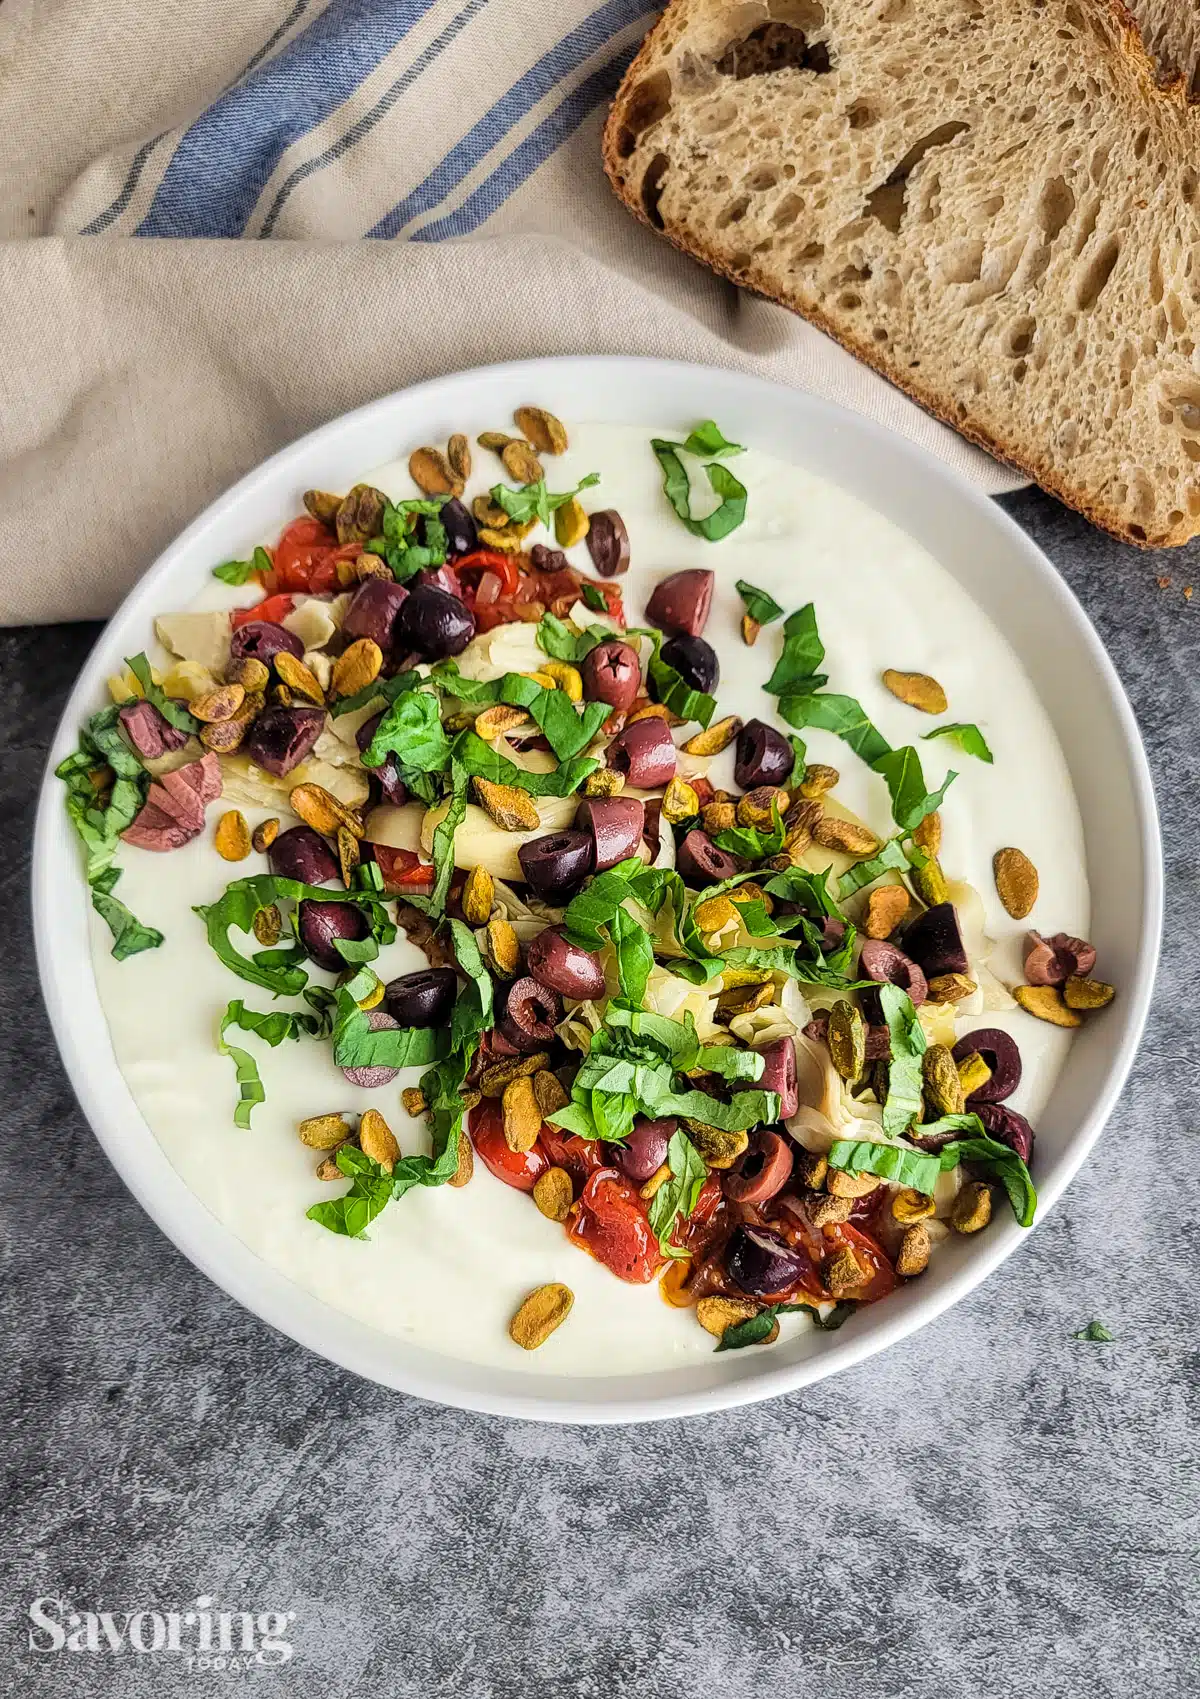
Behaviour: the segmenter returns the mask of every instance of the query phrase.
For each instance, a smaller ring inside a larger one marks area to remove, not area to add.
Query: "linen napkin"
[[[785,310],[735,290],[635,224],[612,197],[599,163],[599,133],[609,100],[657,10],[642,0],[566,0],[534,9],[516,0],[157,0],[4,0],[0,21],[0,617],[7,624],[104,616],[179,530],[231,482],[284,443],[362,401],[443,372],[514,357],[585,352],[650,354],[743,369],[829,398],[886,422],[994,493],[1022,483]]]

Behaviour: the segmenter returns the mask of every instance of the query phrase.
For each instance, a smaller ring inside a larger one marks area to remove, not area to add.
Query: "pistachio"
[[[214,846],[219,854],[227,861],[240,861],[250,854],[251,842],[248,824],[240,811],[230,810],[221,816],[214,833]]]
[[[520,948],[516,934],[511,924],[507,920],[497,917],[488,922],[484,935],[484,946],[487,957],[495,971],[503,978],[513,978],[520,968]]]
[[[660,718],[669,725],[676,725],[682,723],[665,705],[654,703],[645,703],[627,715],[627,724],[647,718]]]
[[[467,1185],[473,1177],[474,1169],[474,1157],[472,1143],[465,1130],[460,1129],[458,1136],[458,1161],[455,1174],[447,1183],[452,1187],[459,1189]],[[466,1097],[464,1093],[464,1106]]]
[[[320,706],[325,705],[325,693],[318,679],[308,666],[285,649],[273,656],[274,666],[281,681],[294,693]]]
[[[566,428],[556,416],[539,407],[521,406],[514,411],[514,421],[523,435],[539,452],[557,455],[566,452],[569,440]]]
[[[789,834],[802,832],[807,834],[807,841],[811,841],[811,835],[813,830],[823,817],[824,810],[820,801],[813,799],[801,799],[794,802],[785,815],[784,824]]]
[[[939,683],[929,675],[918,673],[906,673],[887,668],[882,675],[882,682],[889,691],[901,701],[925,713],[934,715],[946,712],[948,705],[946,693]]]
[[[925,1220],[934,1214],[936,1205],[933,1198],[911,1188],[903,1188],[894,1195],[891,1202],[891,1212],[894,1219],[899,1223],[906,1226]]]
[[[807,799],[816,799],[835,788],[840,780],[840,773],[835,767],[818,763],[805,765],[803,778],[799,787],[800,795]]]
[[[540,1175],[533,1188],[534,1203],[540,1212],[550,1220],[561,1222],[566,1219],[573,1201],[573,1185],[570,1174],[563,1168],[551,1167]]]
[[[825,1184],[828,1173],[828,1162],[826,1154],[806,1151],[799,1154],[796,1159],[795,1170],[798,1178],[804,1186],[812,1190],[820,1190]]]
[[[524,709],[500,703],[483,710],[474,720],[473,729],[482,740],[490,743],[496,738],[529,723],[530,717]]]
[[[478,524],[494,530],[503,530],[510,524],[509,514],[486,495],[477,495],[472,502],[472,512]]]
[[[996,852],[993,858],[993,872],[996,889],[1005,910],[1013,919],[1022,919],[1028,916],[1036,903],[1039,887],[1039,878],[1036,867],[1021,850],[1007,846]]]
[[[965,1184],[956,1196],[951,1215],[951,1225],[955,1231],[964,1234],[974,1233],[987,1226],[991,1217],[991,1192],[983,1182],[973,1181]]]
[[[857,857],[864,857],[876,853],[879,848],[879,838],[861,823],[824,814],[816,823],[812,831],[813,840],[822,847]]]
[[[367,578],[373,577],[392,581],[393,575],[385,560],[375,553],[366,550],[351,560],[339,560],[336,564],[339,588],[347,589]]]
[[[714,722],[684,743],[682,747],[686,753],[697,756],[714,756],[727,748],[740,733],[743,727],[743,720],[735,714]]]
[[[578,500],[573,498],[557,509],[554,514],[554,529],[556,541],[560,548],[566,549],[575,546],[587,536],[590,525],[589,517]]]
[[[409,459],[408,465],[410,476],[424,494],[429,495],[448,494],[456,497],[462,494],[463,480],[457,477],[447,458],[441,451],[429,446],[424,446],[413,452]]]
[[[269,948],[278,943],[282,933],[282,917],[277,905],[271,904],[256,910],[252,923],[252,930],[257,941],[265,948]]]
[[[386,989],[383,981],[376,977],[371,987],[363,997],[357,1000],[357,1005],[360,1010],[367,1012],[379,1006],[383,999]]]
[[[317,490],[309,490],[304,493],[302,500],[307,511],[322,524],[331,529],[335,529],[338,510],[342,503],[343,498],[335,494]]]
[[[813,1226],[819,1228],[833,1224],[839,1224],[849,1221],[855,1202],[849,1198],[826,1194],[821,1194],[808,1205],[808,1215]]]
[[[727,1020],[739,1015],[747,1014],[774,1001],[775,993],[775,984],[769,980],[758,984],[727,986],[717,995],[717,1010],[720,1016]],[[729,978],[730,971],[726,970],[725,979]]]
[[[607,797],[617,795],[623,790],[625,782],[624,775],[612,768],[603,767],[588,775],[584,782],[583,791],[587,797]]]
[[[952,1004],[962,1001],[974,995],[978,988],[976,982],[967,975],[958,973],[949,973],[936,976],[928,982],[928,992],[930,1001],[935,1003]]]
[[[509,440],[501,451],[501,459],[510,476],[519,484],[526,485],[536,483],[544,474],[542,466],[529,442],[515,438]]]
[[[663,795],[661,812],[664,819],[673,824],[697,817],[699,813],[699,800],[696,790],[682,778],[675,776],[669,782]]]
[[[304,1119],[298,1126],[299,1137],[308,1147],[320,1150],[329,1150],[346,1141],[350,1130],[343,1115],[339,1113],[331,1113]]]
[[[936,810],[924,817],[912,831],[912,841],[929,856],[937,857],[940,853],[942,838],[942,823],[940,814]]]
[[[705,900],[694,907],[692,917],[701,932],[707,934],[715,933],[737,918],[736,910],[729,896],[723,894]]]
[[[902,1278],[911,1279],[925,1272],[929,1262],[931,1249],[930,1235],[924,1225],[918,1222],[908,1226],[902,1236],[895,1266],[897,1272]]]
[[[869,939],[883,940],[889,938],[906,916],[911,905],[908,894],[902,886],[890,884],[877,887],[869,895],[863,929]]]
[[[247,693],[265,691],[270,677],[269,669],[262,661],[252,656],[241,656],[231,662],[226,674],[226,683],[239,683]]]
[[[851,1249],[843,1247],[826,1259],[823,1268],[824,1281],[831,1295],[836,1299],[852,1293],[862,1287],[870,1277]]]
[[[752,1300],[710,1296],[699,1300],[696,1306],[696,1318],[700,1325],[715,1338],[721,1338],[728,1327],[747,1320],[758,1313],[761,1306]]]
[[[1066,1004],[1071,1010],[1086,1011],[1102,1008],[1111,1003],[1115,995],[1115,989],[1112,985],[1095,979],[1075,975],[1068,977],[1063,988],[1063,996]]]
[[[294,694],[285,684],[277,683],[271,688],[270,697],[272,704],[284,707],[292,706],[295,700]]]
[[[217,724],[226,722],[234,718],[243,705],[247,694],[245,687],[238,683],[229,683],[203,695],[193,701],[190,710],[196,718],[207,724]]]
[[[335,1150],[332,1154],[324,1158],[318,1165],[315,1171],[315,1177],[322,1182],[330,1182],[346,1178],[337,1163]]]
[[[747,1148],[749,1140],[747,1132],[730,1132],[687,1118],[685,1123],[694,1146],[709,1167],[728,1169]]]
[[[470,478],[472,467],[472,457],[468,438],[463,433],[454,433],[449,438],[447,444],[447,460],[454,477],[464,484]]]
[[[564,1108],[570,1100],[568,1094],[558,1076],[544,1067],[532,1075],[532,1082],[534,1095],[539,1109],[544,1119]]]
[[[748,646],[754,646],[761,630],[761,625],[748,613],[743,613],[741,621],[741,630],[744,643]]]
[[[578,669],[568,663],[558,660],[548,660],[541,663],[539,671],[553,681],[554,686],[563,692],[574,703],[581,703],[583,696],[583,686],[581,674]]]
[[[464,885],[461,902],[464,918],[471,926],[481,926],[487,923],[494,905],[495,889],[493,876],[486,867],[476,865],[469,873]]]
[[[965,1103],[961,1080],[951,1050],[943,1044],[933,1044],[928,1046],[922,1059],[922,1079],[924,1095],[930,1107],[938,1117],[963,1113]]]
[[[401,1092],[401,1102],[406,1113],[414,1118],[424,1115],[428,1109],[428,1104],[424,1094],[418,1087],[408,1087]]]
[[[499,552],[514,554],[520,553],[522,541],[533,528],[532,523],[520,525],[510,521],[507,529],[488,527],[481,527],[479,531],[479,539],[481,543]]]
[[[731,802],[714,802],[707,805],[702,811],[702,819],[704,828],[710,835],[733,828],[736,822],[736,806]]]
[[[948,885],[938,860],[934,855],[929,855],[924,866],[913,867],[910,874],[913,884],[922,900],[930,907],[938,906],[948,900]]]
[[[857,1174],[841,1169],[830,1169],[826,1183],[828,1192],[835,1196],[853,1199],[864,1197],[875,1191],[881,1182],[874,1174]]]
[[[527,1351],[539,1348],[565,1320],[573,1304],[573,1294],[565,1284],[551,1283],[537,1288],[523,1302],[510,1322],[509,1333],[514,1343]]]
[[[1018,1004],[1029,1013],[1046,1022],[1065,1028],[1077,1028],[1083,1023],[1077,1010],[1067,1004],[1062,993],[1057,987],[1018,985],[1013,990],[1013,995]]]
[[[385,1119],[379,1111],[372,1108],[362,1114],[359,1125],[359,1143],[364,1153],[381,1166],[386,1173],[391,1173],[400,1155],[400,1147]]]
[[[336,832],[336,846],[342,880],[346,890],[351,887],[354,872],[361,862],[361,854],[358,838],[346,825],[339,825]]]
[[[506,1086],[516,1079],[533,1076],[547,1067],[549,1057],[547,1052],[538,1052],[528,1056],[507,1058],[488,1067],[482,1074],[479,1081],[481,1095],[487,1097],[501,1096]]]
[[[661,1188],[671,1177],[671,1169],[669,1164],[664,1162],[639,1189],[639,1197],[647,1202],[651,1201]]]
[[[337,508],[335,524],[338,541],[343,545],[355,542],[366,543],[382,532],[384,512],[387,506],[387,498],[381,491],[367,484],[355,484]]]
[[[730,892],[730,899],[735,905],[754,903],[760,903],[769,917],[774,911],[774,900],[756,881],[747,881]]]
[[[540,824],[538,811],[529,793],[516,787],[499,784],[476,776],[473,781],[475,792],[480,804],[496,824],[506,831],[536,831]]]
[[[542,1127],[542,1116],[534,1094],[531,1080],[527,1075],[512,1080],[504,1087],[501,1097],[504,1136],[509,1149],[515,1152],[528,1151],[536,1141]]]
[[[332,689],[335,697],[353,696],[378,679],[383,663],[382,650],[372,639],[364,637],[352,642],[334,664],[332,675]]]
[[[957,1067],[964,1098],[969,1097],[992,1077],[992,1070],[979,1052],[971,1052],[958,1063]]]
[[[344,826],[357,838],[363,837],[363,827],[357,816],[336,797],[322,786],[312,783],[304,783],[294,787],[289,796],[289,803],[293,812],[305,823],[321,834],[332,837],[340,826]]]
[[[486,431],[478,434],[477,441],[479,446],[497,453],[501,452],[511,439],[508,433],[496,431]]]
[[[845,1081],[854,1081],[864,1072],[866,1057],[866,1024],[860,1011],[846,999],[840,999],[832,1007],[829,1014],[827,1041],[834,1067]]]
[[[778,787],[765,785],[755,788],[743,795],[737,802],[737,820],[739,825],[752,828],[767,829],[773,825],[776,818],[788,807],[788,793]]]

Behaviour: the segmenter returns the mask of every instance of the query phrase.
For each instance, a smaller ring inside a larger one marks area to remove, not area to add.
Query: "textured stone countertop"
[[[206,1281],[149,1222],[98,1150],[62,1075],[38,998],[28,916],[28,863],[34,801],[51,728],[96,627],[0,633],[2,831],[12,859],[3,928],[4,1282],[4,1634],[0,1691],[133,1698],[241,1690],[336,1699],[556,1699],[564,1693],[598,1699],[855,1699],[1181,1698],[1197,1691],[1197,1220],[1200,1216],[1195,965],[1200,956],[1198,839],[1200,600],[1188,607],[1181,587],[1200,572],[1200,547],[1154,558],[1114,544],[1045,497],[1029,491],[1007,500],[1084,602],[1115,659],[1146,737],[1162,810],[1167,862],[1167,931],[1160,983],[1147,1038],[1120,1107],[1088,1166],[1030,1242],[962,1305],[884,1355],[813,1390],[727,1415],[612,1430],[538,1427],[435,1408],[353,1378],[277,1335]],[[182,1656],[28,1651],[30,1600],[63,1597],[80,1609],[185,1609],[203,1594],[229,1609],[294,1611],[287,1667],[241,1674],[188,1671]],[[1117,1336],[1111,1345],[1071,1339],[1095,1317]]]

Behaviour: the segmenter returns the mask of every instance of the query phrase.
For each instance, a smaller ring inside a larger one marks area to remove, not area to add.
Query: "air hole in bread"
[[[878,115],[874,107],[867,100],[855,101],[846,111],[846,120],[851,130],[859,130],[867,128],[876,121]]]
[[[633,154],[643,134],[667,114],[671,105],[671,83],[669,75],[665,70],[660,70],[642,81],[631,93],[624,109],[625,120],[618,134],[618,152],[621,158],[628,158]]]
[[[1036,320],[1027,316],[1016,321],[1009,329],[1006,341],[1007,350],[1011,356],[1018,357],[1025,355],[1031,347],[1036,330]]]
[[[771,216],[772,225],[778,229],[786,228],[795,222],[805,207],[801,197],[793,193],[788,193],[781,198]]]
[[[642,179],[640,193],[643,209],[649,222],[660,231],[665,227],[659,208],[663,184],[669,165],[668,155],[660,152],[652,158]]]
[[[877,220],[894,234],[898,234],[904,215],[908,178],[931,150],[948,144],[970,127],[965,122],[954,120],[938,126],[914,143],[882,184],[867,196],[864,212]]]
[[[831,70],[830,50],[825,42],[810,43],[804,30],[788,23],[771,21],[760,25],[741,38],[729,42],[715,62],[715,70],[738,81],[751,77],[775,73],[788,69],[805,70],[820,74]]]
[[[1025,361],[1021,360],[1014,365],[1012,374],[1015,381],[1019,383],[1024,380],[1027,370],[1027,365]]]
[[[744,272],[749,268],[751,261],[751,254],[743,249],[730,254],[728,262],[729,268],[734,272],[739,273]]]
[[[746,180],[745,187],[752,192],[758,192],[775,187],[779,180],[778,170],[772,166],[760,166]]]
[[[748,195],[743,194],[736,197],[726,205],[718,215],[715,223],[717,229],[723,229],[740,222],[745,215],[750,205],[750,199]]]
[[[873,327],[872,336],[873,340],[879,343],[886,343],[889,339],[889,334],[885,327],[879,326]]]
[[[1173,423],[1179,430],[1189,433],[1200,431],[1200,384],[1175,379],[1164,385],[1162,391],[1162,405],[1169,410],[1169,417],[1164,423]]]
[[[1131,523],[1128,527],[1130,535],[1143,543],[1146,539],[1146,531],[1140,524]]]
[[[1052,241],[1068,223],[1075,208],[1074,194],[1062,176],[1058,174],[1045,182],[1040,193],[1036,216],[1038,225],[1044,232],[1048,240]]]
[[[1093,182],[1099,185],[1102,181],[1109,160],[1109,150],[1106,145],[1095,149],[1090,162],[1089,173]]]
[[[985,249],[983,241],[977,238],[969,238],[947,245],[942,252],[938,268],[941,279],[947,283],[966,284],[978,281],[981,272]]]
[[[1109,235],[1101,241],[1082,269],[1075,283],[1073,301],[1078,311],[1085,311],[1091,309],[1108,282],[1120,254],[1120,241],[1115,235]]]
[[[1157,305],[1162,301],[1164,290],[1164,285],[1159,244],[1155,243],[1151,248],[1149,258],[1149,295],[1152,304]]]
[[[838,298],[837,305],[842,311],[856,311],[862,304],[861,297],[853,292],[845,292]]]
[[[1198,181],[1196,172],[1186,167],[1181,177],[1180,192],[1183,199],[1189,203],[1195,201],[1198,185]]]
[[[1076,31],[1081,31],[1086,27],[1084,17],[1078,6],[1073,3],[1067,6],[1064,14],[1067,24]]]
[[[1184,438],[1181,445],[1185,454],[1193,463],[1200,462],[1200,441],[1188,438]]]
[[[990,219],[995,217],[1004,207],[1004,195],[992,195],[982,202],[979,211],[981,217]]]
[[[1134,158],[1139,160],[1144,157],[1150,138],[1150,132],[1148,128],[1142,128],[1135,137],[1132,146]]]
[[[810,265],[824,257],[825,249],[823,244],[816,242],[809,242],[797,252],[793,262],[798,265]]]

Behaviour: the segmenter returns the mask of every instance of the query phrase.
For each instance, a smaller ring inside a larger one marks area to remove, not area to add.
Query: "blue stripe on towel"
[[[481,161],[551,89],[627,26],[658,11],[658,7],[647,0],[609,0],[547,51],[474,126],[427,177],[367,233],[372,237],[393,238],[413,219],[439,205],[476,168]]]
[[[265,185],[286,150],[339,107],[433,6],[437,0],[332,0],[328,8],[282,50],[214,102],[183,135],[137,234],[144,236],[236,237],[241,234]]]
[[[630,45],[576,87],[513,151],[455,211],[413,233],[414,241],[434,242],[470,234],[489,218],[565,140],[569,138],[600,102],[612,97],[638,47]]]

